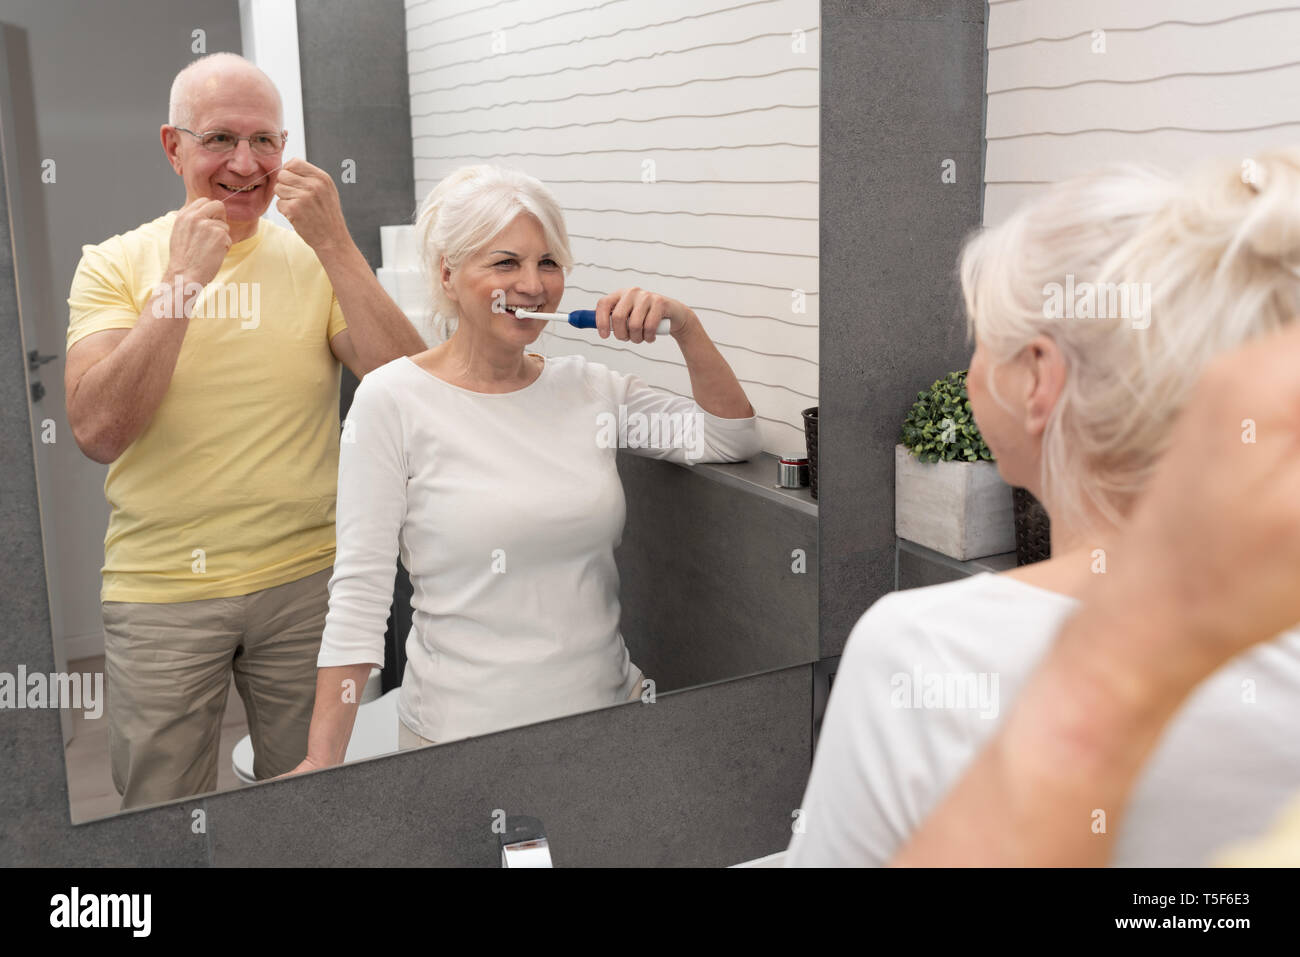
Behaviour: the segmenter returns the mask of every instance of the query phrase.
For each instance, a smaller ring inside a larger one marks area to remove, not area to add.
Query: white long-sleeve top
[[[983,573],[963,580],[886,594],[861,617],[848,640],[835,678],[801,809],[801,826],[784,858],[787,866],[884,866],[897,854],[992,738],[1079,601],[1003,575]],[[1300,787],[1300,633],[1294,629],[1233,659],[1196,688],[1168,725],[1140,775],[1116,837],[1114,866],[1188,867],[1209,865],[1226,845],[1263,833]],[[1098,826],[1100,818],[1082,819],[1081,828]]]
[[[725,419],[704,412],[692,399],[674,395],[579,356],[548,357],[538,378],[522,389],[504,394],[477,393],[449,384],[402,356],[365,376],[355,394],[342,435],[336,510],[336,553],[318,667],[381,662],[398,554],[411,576],[413,617],[398,708],[401,721],[425,738],[441,743],[627,701],[641,679],[618,630],[620,607],[614,550],[621,540],[627,504],[615,463],[621,420],[629,444],[655,438],[667,448],[632,448],[628,451],[685,464],[748,459],[760,450],[757,418]],[[675,413],[701,425],[701,444],[692,432],[663,428],[643,437],[637,429]]]

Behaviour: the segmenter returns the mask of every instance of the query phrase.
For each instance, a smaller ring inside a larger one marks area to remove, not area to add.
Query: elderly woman
[[[1126,575],[1122,562],[1107,563],[1107,551],[1164,452],[1174,423],[1199,375],[1217,355],[1293,322],[1300,313],[1300,149],[1259,156],[1245,167],[1229,162],[1181,183],[1150,171],[1122,168],[1063,182],[970,242],[962,257],[961,278],[975,349],[968,378],[971,407],[1005,481],[1028,488],[1042,501],[1052,520],[1053,558],[1039,565],[886,595],[859,620],[842,656],[787,865],[886,864],[933,809],[990,737],[1094,574]],[[1290,631],[1234,660],[1199,687],[1168,727],[1137,786],[1112,859],[1117,865],[1180,866],[1203,864],[1218,847],[1263,830],[1300,784],[1300,632]],[[1109,808],[1100,806],[1075,826],[1103,833]],[[957,687],[992,689],[991,701],[948,694]],[[1240,408],[1241,441],[1252,442],[1252,408]]]
[[[545,186],[526,173],[476,165],[449,174],[424,201],[417,223],[440,317],[450,317],[451,338],[425,352],[391,362],[366,376],[356,393],[342,435],[337,506],[337,545],[307,756],[296,771],[336,765],[343,759],[357,709],[355,691],[381,661],[398,553],[412,577],[414,613],[398,707],[401,747],[448,741],[637,699],[644,679],[619,635],[618,574],[613,554],[625,521],[625,498],[614,460],[619,442],[608,433],[610,421],[682,422],[655,446],[629,447],[630,452],[683,463],[744,460],[760,450],[756,418],[740,384],[690,308],[672,299],[635,288],[614,292],[597,302],[598,333],[634,343],[654,341],[656,325],[666,316],[689,371],[694,398],[680,397],[576,355],[546,358],[528,351],[546,321],[518,318],[514,310],[556,311],[573,261],[561,209]]]

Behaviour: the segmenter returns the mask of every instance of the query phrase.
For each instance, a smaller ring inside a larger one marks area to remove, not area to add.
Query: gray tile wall
[[[856,619],[879,597],[894,587],[895,563],[893,450],[904,416],[919,390],[970,360],[954,266],[962,237],[979,224],[982,192],[985,4],[970,0],[822,0],[821,185],[819,503],[822,523],[820,624],[822,657],[838,656]],[[941,183],[941,165],[946,158],[956,161],[956,184]]]
[[[415,211],[413,161],[406,52],[405,11],[402,0],[297,0],[299,51],[307,160],[332,176],[339,191],[341,206],[354,241],[373,269],[382,265],[379,227],[412,222]],[[340,416],[345,417],[359,381],[345,367],[340,388]],[[344,164],[349,159],[355,164],[355,182],[343,182]]]
[[[792,810],[798,807],[809,768],[811,692],[809,665],[660,698],[656,704],[632,704],[485,737],[377,759],[362,766],[215,796],[206,801],[212,844],[211,863],[219,866],[247,864],[433,866],[498,866],[500,853],[491,825],[494,811],[533,816],[543,821],[555,866],[724,866],[775,852],[789,843]]]
[[[910,541],[897,539],[897,588],[901,590],[949,582],[983,573],[999,574],[1017,567],[1017,557],[1015,552],[1006,553],[964,561],[960,561]]]
[[[411,223],[415,212],[413,164],[406,49],[404,0],[297,0],[300,63],[308,161],[330,173],[339,189],[342,208],[355,242],[374,269],[381,265],[379,226]],[[344,160],[355,160],[356,182],[344,183],[341,179]]]
[[[627,518],[622,545],[615,551],[620,574],[621,630],[633,662],[665,692],[817,660],[818,540],[817,517],[672,464],[620,452],[618,465],[627,500]],[[792,551],[803,549],[807,570],[796,572]]]

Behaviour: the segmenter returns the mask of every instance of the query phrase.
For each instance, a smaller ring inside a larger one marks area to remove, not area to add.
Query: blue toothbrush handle
[[[568,323],[577,328],[596,328],[596,312],[592,310],[576,310],[569,313]],[[657,335],[669,334],[671,330],[671,319],[665,318],[660,321],[656,331]]]

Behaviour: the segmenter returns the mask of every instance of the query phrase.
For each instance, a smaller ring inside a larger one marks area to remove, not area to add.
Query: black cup
[[[813,500],[818,498],[818,458],[817,453],[818,407],[812,407],[801,412],[804,422],[810,478],[810,490]]]

